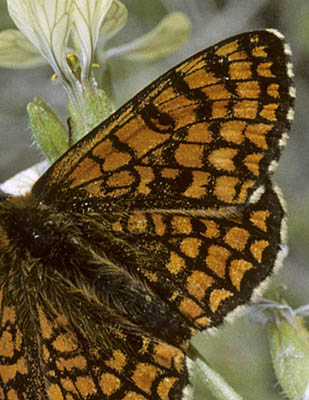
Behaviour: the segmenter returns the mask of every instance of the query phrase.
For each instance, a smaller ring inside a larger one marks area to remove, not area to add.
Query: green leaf
[[[192,368],[190,368],[192,375],[194,381],[196,378],[201,382],[202,382],[204,387],[208,389],[214,396],[217,400],[243,400],[243,398],[235,392],[235,391],[218,372],[211,368],[207,363],[205,359],[191,343],[189,353],[190,358],[194,361],[192,363]]]

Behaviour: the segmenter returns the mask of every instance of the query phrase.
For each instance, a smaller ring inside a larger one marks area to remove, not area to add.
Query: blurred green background
[[[196,52],[232,35],[249,30],[265,28],[277,28],[285,35],[292,48],[295,67],[297,94],[295,119],[288,144],[282,156],[276,176],[288,204],[289,216],[289,255],[279,273],[274,279],[269,291],[273,290],[279,283],[285,283],[288,287],[286,298],[293,307],[308,303],[309,294],[308,241],[309,187],[308,183],[309,161],[309,6],[308,0],[187,0],[122,0],[129,10],[129,19],[127,25],[113,40],[113,45],[119,45],[137,37],[153,28],[167,12],[182,11],[190,17],[192,24],[192,32],[189,42],[176,53],[162,60],[149,64],[115,60],[110,67],[117,105],[121,105],[152,80],[177,63]],[[26,114],[26,105],[36,96],[40,96],[66,121],[65,102],[62,87],[51,82],[52,71],[48,66],[31,70],[18,70],[0,69],[0,182],[40,160],[41,157],[33,142]],[[220,328],[215,335],[200,334],[194,340],[200,350],[209,361],[246,400],[277,400],[281,398],[280,391],[273,374],[265,329],[260,325],[243,316]],[[5,0],[0,0],[0,30],[13,26],[7,15]],[[196,393],[195,399],[200,400],[205,399],[205,394]],[[212,400],[213,396],[209,395],[206,400]]]

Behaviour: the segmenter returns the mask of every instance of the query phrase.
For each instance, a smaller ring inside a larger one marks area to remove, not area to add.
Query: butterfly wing
[[[61,315],[51,319],[47,316],[42,307],[37,306],[35,314],[31,318],[37,318],[38,328],[35,335],[25,335],[25,327],[20,330],[20,321],[16,321],[16,308],[7,302],[8,297],[5,287],[0,312],[0,399],[34,399],[111,400],[156,400],[171,399],[176,400],[187,399],[190,391],[188,384],[188,375],[185,356],[182,350],[154,338],[121,331],[121,328],[111,328],[110,334],[116,343],[116,338],[121,339],[119,346],[115,345],[108,350],[102,351],[102,347],[86,340],[77,333],[68,328],[66,318]]]
[[[217,326],[222,323],[226,316],[240,305],[247,303],[266,278],[270,277],[273,269],[280,265],[285,251],[284,245],[286,232],[284,214],[284,207],[277,188],[268,180],[263,187],[260,197],[238,213],[223,210],[214,212],[182,212],[178,210],[169,213],[164,210],[139,212],[121,216],[112,226],[114,237],[128,241],[139,250],[151,255],[149,261],[137,265],[142,279],[152,291],[167,302],[172,310],[178,310],[191,326],[199,330]],[[170,337],[174,333],[170,330]]]
[[[293,97],[291,75],[290,50],[278,32],[261,31],[238,35],[199,53],[171,70],[155,81],[73,147],[45,173],[33,188],[33,194],[46,203],[66,208],[69,203],[78,209],[89,209],[99,201],[101,211],[119,208],[129,210],[152,209],[201,209],[244,204],[273,168],[280,154],[292,116]]]

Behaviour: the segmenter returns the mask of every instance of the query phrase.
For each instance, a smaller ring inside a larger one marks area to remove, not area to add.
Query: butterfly
[[[280,191],[271,179],[293,118],[294,89],[290,49],[280,33],[272,29],[239,34],[200,52],[170,70],[147,87],[71,148],[44,173],[28,194],[14,197],[2,192],[0,198],[0,399],[33,399],[186,400],[191,398],[190,363],[187,353],[191,337],[198,332],[218,326],[239,307],[247,303],[280,264],[285,240],[285,213]]]

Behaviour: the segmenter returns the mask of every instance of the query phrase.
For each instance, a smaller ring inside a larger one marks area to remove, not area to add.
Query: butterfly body
[[[162,76],[64,154],[34,185],[30,194],[18,197],[0,196],[0,274],[1,294],[0,319],[0,398],[36,399],[185,400],[190,398],[188,361],[186,354],[191,336],[199,331],[220,325],[231,312],[247,302],[280,262],[284,240],[284,207],[279,193],[270,176],[280,155],[291,120],[293,100],[292,76],[287,45],[277,33],[263,31],[243,34],[229,39],[194,56]]]

